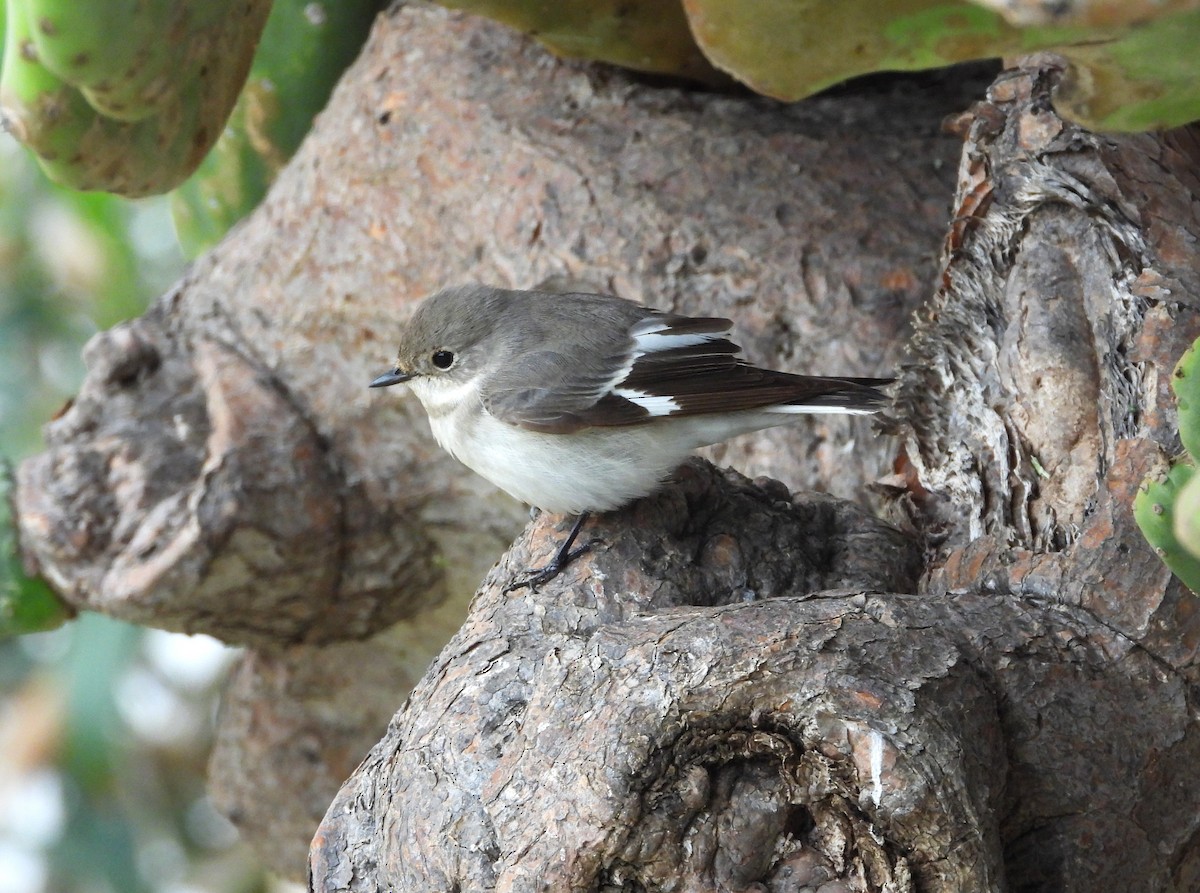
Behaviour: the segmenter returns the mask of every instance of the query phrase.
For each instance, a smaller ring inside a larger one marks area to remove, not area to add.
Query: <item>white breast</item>
[[[760,412],[665,418],[643,425],[591,428],[569,434],[549,434],[530,431],[499,421],[483,410],[474,381],[447,388],[446,383],[415,379],[410,384],[428,412],[432,431],[439,444],[458,460],[518,500],[548,511],[567,514],[613,510],[650,493],[697,447],[719,442],[741,433],[789,422],[789,416]]]
[[[435,436],[460,461],[519,500],[549,511],[563,513],[612,510],[652,492],[690,451],[661,444],[650,427],[593,429],[569,435],[544,434],[520,429],[482,413],[468,438],[456,438],[449,419],[433,424]]]

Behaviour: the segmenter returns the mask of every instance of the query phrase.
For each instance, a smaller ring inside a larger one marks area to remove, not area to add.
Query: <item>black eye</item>
[[[449,369],[452,365],[455,358],[452,352],[445,350],[438,350],[433,353],[431,358],[433,365],[439,369],[444,370]]]

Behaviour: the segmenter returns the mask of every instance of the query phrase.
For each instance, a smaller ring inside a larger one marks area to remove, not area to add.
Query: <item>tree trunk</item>
[[[1060,121],[1050,103],[1056,60],[1034,59],[994,81],[985,101],[957,120],[963,150],[952,216],[954,143],[936,125],[987,84],[976,75],[875,81],[794,106],[635,84],[619,73],[554,60],[502,27],[411,3],[386,17],[264,206],[143,318],[95,339],[76,403],[47,429],[48,450],[20,468],[17,507],[26,557],[77,604],[166,628],[209,632],[249,648],[231,683],[211,770],[216,798],[279,871],[301,874],[308,839],[324,813],[309,861],[314,890],[997,890],[1191,890],[1199,879],[1200,782],[1190,770],[1200,747],[1191,701],[1200,611],[1140,537],[1130,511],[1137,484],[1178,447],[1168,373],[1197,333],[1198,145],[1191,133],[1103,138]],[[789,482],[749,481],[693,461],[658,495],[588,524],[591,551],[538,593],[503,596],[504,583],[549,556],[568,521],[541,515],[471,594],[520,526],[523,511],[441,454],[412,398],[364,387],[390,360],[395,322],[437,285],[473,280],[517,287],[567,280],[684,312],[732,316],[753,360],[797,371],[865,375],[901,370],[886,435],[861,422],[825,416],[709,451],[709,458]],[[868,482],[885,524],[860,505]]]

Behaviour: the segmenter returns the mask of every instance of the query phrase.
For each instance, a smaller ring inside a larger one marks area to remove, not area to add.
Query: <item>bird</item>
[[[550,563],[511,584],[505,591],[544,585],[587,548],[571,549],[589,515],[615,510],[655,491],[694,449],[750,432],[784,424],[805,413],[873,413],[885,406],[887,378],[806,376],[763,368],[748,363],[731,337],[731,319],[689,316],[648,307],[613,295],[508,289],[476,284],[442,289],[421,301],[401,331],[395,365],[369,382],[370,389],[406,383],[425,409],[435,440],[453,457],[518,500],[544,511],[578,517]]]

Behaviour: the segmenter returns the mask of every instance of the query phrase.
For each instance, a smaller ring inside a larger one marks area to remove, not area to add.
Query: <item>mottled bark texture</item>
[[[365,383],[392,360],[397,322],[417,299],[446,283],[477,281],[528,287],[553,279],[594,286],[665,308],[732,316],[753,359],[801,371],[865,375],[893,370],[908,321],[932,273],[952,174],[953,140],[935,135],[937,120],[965,99],[957,93],[926,98],[915,85],[798,106],[638,86],[617,72],[561,63],[499,25],[415,5],[383,17],[371,42],[262,208],[144,317],[97,337],[88,348],[89,375],[74,405],[47,428],[48,451],[21,467],[19,500],[26,555],[73,603],[141,622],[205,632],[252,646],[363,638],[455,591],[467,594],[520,527],[521,513],[433,446],[420,408],[401,391],[367,391]],[[867,423],[827,416],[717,454],[744,470],[852,495],[891,458],[892,446],[871,437]]]
[[[1136,534],[1128,504],[1140,477],[1176,448],[1167,373],[1196,326],[1196,148],[1183,134],[1105,139],[1062,124],[1049,107],[1052,62],[1004,77],[960,127],[967,144],[939,281],[935,247],[946,234],[959,142],[938,133],[939,119],[985,89],[971,78],[882,80],[793,106],[636,83],[620,73],[558,61],[509,31],[479,20],[411,3],[382,17],[370,43],[261,209],[142,318],[95,339],[79,399],[47,429],[48,450],[20,468],[17,510],[26,557],[75,604],[164,628],[203,631],[249,647],[229,689],[211,770],[215,798],[277,870],[301,875],[308,840],[331,801],[309,862],[315,890],[791,890],[1190,889],[1199,875],[1194,659],[1200,612]],[[550,279],[591,286],[680,311],[732,316],[753,360],[798,371],[867,375],[902,371],[890,437],[859,421],[824,416],[711,451],[718,462],[785,481],[797,494],[690,463],[659,496],[588,524],[592,551],[539,593],[499,596],[506,581],[549,556],[567,521],[541,516],[471,595],[520,528],[524,512],[438,451],[413,399],[364,387],[391,360],[393,328],[418,297],[453,281],[529,287]],[[851,502],[869,481],[903,535]]]
[[[314,890],[688,891],[895,890],[1190,890],[1200,877],[1200,781],[1190,769],[1200,754],[1193,699],[1199,612],[1135,530],[1129,504],[1142,475],[1178,447],[1167,379],[1176,357],[1197,333],[1195,236],[1200,228],[1193,133],[1106,139],[1063,124],[1050,108],[1055,61],[1042,58],[997,80],[983,103],[958,122],[966,143],[938,289],[919,312],[902,368],[893,427],[905,442],[893,475],[875,485],[922,548],[920,580],[899,534],[843,504],[758,489],[691,464],[672,488],[590,528],[600,542],[561,578],[520,600],[501,596],[506,582],[553,551],[552,524],[534,526],[484,583],[463,626],[333,804],[313,844],[310,879]]]
[[[378,738],[414,680],[460,624],[479,581],[527,521],[525,510],[459,466],[432,443],[423,413],[403,388],[368,392],[366,382],[393,359],[395,327],[413,301],[446,283],[478,281],[526,287],[557,278],[692,313],[730,315],[754,360],[801,371],[870,375],[894,370],[910,315],[933,276],[957,146],[937,125],[987,82],[957,77],[886,84],[790,108],[759,99],[642,85],[620,72],[557,61],[532,42],[484,20],[413,4],[381,18],[372,39],[261,209],[144,316],[96,338],[88,350],[89,375],[73,405],[47,428],[47,450],[20,468],[18,509],[25,555],[72,603],[141,623],[209,634],[253,648],[234,677],[214,759],[214,794],[275,867],[301,876],[308,840],[349,768]],[[891,460],[895,442],[873,436],[867,422],[825,417],[715,451],[721,461],[798,486],[854,495]]]

